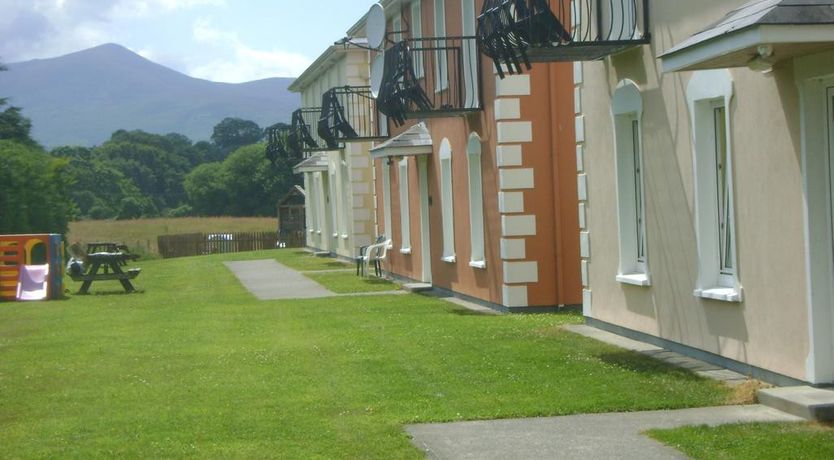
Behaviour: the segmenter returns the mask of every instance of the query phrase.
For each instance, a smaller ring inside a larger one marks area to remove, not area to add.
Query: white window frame
[[[479,108],[479,94],[480,92],[478,78],[479,71],[478,66],[479,53],[476,40],[464,40],[462,44],[462,58],[465,98],[465,108]],[[462,31],[462,35],[473,37],[477,35],[475,0],[461,0]]]
[[[348,152],[343,148],[339,153],[339,169],[341,184],[339,190],[341,206],[343,210],[341,215],[342,221],[340,238],[344,239],[348,239],[352,229],[351,223],[352,205],[351,207],[352,188],[352,184],[348,159]]]
[[[733,180],[731,102],[733,95],[733,79],[728,69],[695,71],[687,87],[687,100],[692,121],[693,167],[695,178],[695,210],[696,232],[698,244],[699,276],[693,294],[699,297],[732,302],[742,302],[742,289],[739,279],[739,268],[736,254],[737,246]],[[719,233],[719,192],[716,144],[715,109],[724,107],[724,124],[726,159],[725,172],[728,222],[726,228],[730,240],[727,258],[731,271],[722,270],[721,239]]]
[[[435,63],[434,67],[435,77],[435,93],[440,92],[448,89],[449,85],[447,54],[445,50],[439,49],[435,51]],[[434,0],[434,27],[435,45],[442,48],[446,46],[446,23],[445,0]]]
[[[619,243],[619,264],[616,280],[622,283],[644,286],[651,285],[649,270],[646,229],[645,190],[644,184],[645,178],[642,127],[642,97],[638,86],[632,80],[624,80],[619,83],[612,98],[612,111],[616,165]]]
[[[411,254],[410,219],[409,188],[408,171],[408,156],[399,161],[398,166],[399,176],[398,174],[399,186],[400,210],[401,236],[400,252],[404,254]]]
[[[485,257],[483,203],[482,164],[482,154],[481,138],[474,132],[469,135],[467,146],[468,180],[469,190],[470,241],[471,248],[469,265],[474,268],[485,269],[486,265]]]
[[[386,239],[393,239],[392,228],[391,194],[391,183],[390,176],[391,170],[389,157],[382,160],[382,185],[383,207],[383,213],[384,231],[382,233]]]
[[[394,33],[393,38],[395,42],[399,42],[403,40],[403,35],[402,31],[403,29],[402,22],[402,18],[398,13],[392,20],[392,32]]]
[[[448,263],[452,263],[456,262],[454,230],[454,199],[452,161],[452,150],[450,141],[446,138],[442,138],[439,153],[440,171],[441,206],[443,237],[443,247],[442,260]]]
[[[338,183],[339,172],[338,157],[333,157],[328,154],[328,170],[329,178],[328,182],[329,194],[330,199],[335,200],[338,204],[338,194],[339,190]],[[340,227],[343,221],[342,217],[344,210],[339,206],[334,206],[330,205],[332,228],[331,238],[338,239],[340,234]]]
[[[415,0],[410,4],[411,20],[410,28],[412,39],[415,39],[414,44],[417,47],[422,47],[422,41],[417,40],[422,38],[422,15],[421,0]],[[425,77],[425,70],[422,53],[417,52],[413,56],[413,60],[415,76],[418,80]]]

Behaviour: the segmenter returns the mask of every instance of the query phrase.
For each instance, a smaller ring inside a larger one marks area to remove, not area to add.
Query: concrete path
[[[336,294],[295,270],[285,266],[273,259],[262,260],[223,262],[232,271],[246,288],[261,300],[312,298],[335,296]]]
[[[416,446],[426,452],[428,458],[439,459],[594,459],[681,459],[687,457],[680,452],[650,439],[640,432],[653,428],[672,428],[687,425],[715,425],[743,422],[801,421],[802,419],[762,405],[749,405],[689,409],[669,411],[650,411],[626,413],[587,414],[557,417],[411,425],[405,427]]]

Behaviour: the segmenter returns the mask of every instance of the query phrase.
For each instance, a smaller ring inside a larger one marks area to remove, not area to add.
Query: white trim
[[[534,188],[534,169],[530,168],[514,168],[512,169],[499,169],[499,186],[501,190],[507,190],[530,189]]]
[[[505,215],[501,216],[502,236],[508,237],[511,236],[536,236],[536,215]]]
[[[455,255],[451,255],[453,256],[447,256],[441,257],[441,259],[443,262],[450,263],[456,263],[456,259],[457,260]]]
[[[646,233],[646,205],[644,180],[645,174],[643,163],[642,114],[643,110],[642,99],[639,87],[631,80],[623,80],[618,85],[612,97],[611,110],[615,149],[619,259],[617,281],[644,286],[649,285],[648,240]]]
[[[502,260],[513,260],[526,259],[526,240],[523,238],[501,238],[500,243],[500,254]]]
[[[697,284],[693,292],[695,296],[735,302],[742,301],[742,291],[739,276],[738,259],[736,255],[735,218],[733,175],[732,125],[731,102],[734,90],[732,76],[727,69],[695,72],[689,82],[686,93],[691,122],[692,155],[695,191],[695,217],[699,267]],[[733,274],[721,274],[721,267],[716,182],[717,172],[715,164],[716,160],[714,107],[724,107],[724,118],[726,138],[726,157],[725,174],[729,181],[728,191],[729,221],[731,245],[730,261],[733,268]]]
[[[532,127],[532,121],[500,121],[496,123],[497,129],[497,142],[501,144],[510,143],[519,143],[530,142],[533,140]]]
[[[400,199],[400,216],[401,232],[400,245],[401,247],[400,252],[405,254],[411,252],[410,219],[409,187],[408,170],[408,158],[403,158],[398,164],[399,197]]]
[[[470,266],[481,268],[486,268],[485,253],[484,217],[483,202],[482,163],[482,156],[481,138],[474,131],[469,137],[467,144],[467,162],[469,202],[470,234]]]
[[[420,218],[421,240],[422,278],[421,282],[432,283],[432,272],[430,242],[430,221],[428,197],[429,192],[428,187],[428,157],[424,156],[417,157],[418,175],[420,202]]]
[[[452,167],[452,154],[451,143],[447,138],[443,138],[439,150],[440,175],[439,179],[441,204],[442,230],[443,239],[442,252],[442,259],[447,262],[455,260],[454,208],[453,172]]]
[[[519,191],[518,192],[510,191],[501,191],[498,195],[498,205],[500,213],[520,213],[524,212],[524,193]]]
[[[538,261],[522,261],[518,262],[506,261],[503,264],[503,270],[504,282],[509,284],[520,283],[537,283],[539,279],[538,274]]]
[[[520,75],[506,75],[503,79],[498,76],[495,77],[495,93],[496,97],[519,96],[529,96],[531,93],[530,75],[524,74]]]
[[[387,160],[382,160],[382,185],[383,207],[383,215],[384,231],[383,233],[388,240],[393,240],[392,227],[391,189],[391,182],[390,178],[391,170],[390,165]]]
[[[834,28],[829,25],[760,25],[748,29],[728,34],[677,50],[670,50],[660,56],[663,73],[693,69],[698,66],[708,66],[710,60],[719,60],[728,55],[749,49],[753,49],[762,44],[779,45],[783,44],[828,43],[834,42]],[[743,58],[749,60],[750,56],[746,54]]]
[[[439,49],[435,51],[435,63],[434,67],[436,88],[433,90],[437,93],[448,89],[449,85],[449,71],[446,51]],[[446,42],[442,38],[446,37],[446,23],[445,0],[434,0],[434,37],[440,39],[435,41],[435,45],[439,47],[446,47]]]
[[[526,285],[517,285],[511,286],[506,284],[502,286],[502,292],[503,304],[508,307],[522,307],[528,305],[528,289]]]
[[[522,149],[521,145],[498,145],[496,148],[497,165],[500,167],[515,166],[522,166]]]
[[[422,38],[422,15],[421,0],[413,0],[410,6],[411,18],[410,28],[411,30],[411,37],[414,39]],[[414,68],[415,76],[418,80],[425,76],[425,70],[422,53],[414,53]]]
[[[466,40],[462,45],[462,70],[465,108],[478,108],[480,91],[479,86],[479,76],[480,70],[478,66],[479,51],[475,40]],[[478,14],[475,10],[475,4],[474,0],[460,0],[462,21],[462,36],[477,36],[476,18]]]
[[[831,195],[833,184],[830,169],[832,165],[828,134],[828,105],[826,89],[834,86],[834,51],[795,60],[794,73],[800,94],[800,112],[802,163],[804,227],[806,279],[806,295],[808,299],[808,331],[809,351],[805,364],[806,380],[812,383],[834,383],[834,288],[831,281],[834,277],[834,261],[832,257],[834,242]]]
[[[494,100],[494,116],[495,120],[515,120],[521,118],[520,99],[518,98],[499,98]]]

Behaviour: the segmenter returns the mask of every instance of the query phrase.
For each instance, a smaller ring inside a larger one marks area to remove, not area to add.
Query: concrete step
[[[330,257],[331,255],[332,254],[328,251],[314,251],[313,254],[314,256],[319,257]]]
[[[758,397],[759,403],[808,420],[827,421],[834,420],[834,391],[825,389],[814,388],[809,386],[798,386],[794,387],[781,387],[758,390]]]
[[[432,285],[429,283],[407,283],[402,285],[402,288],[407,291],[414,293],[428,291],[432,289]]]

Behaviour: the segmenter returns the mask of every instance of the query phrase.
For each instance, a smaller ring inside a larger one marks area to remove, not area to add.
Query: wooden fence
[[[275,248],[280,247],[301,247],[305,244],[303,231],[296,234],[279,236],[277,232],[248,232],[226,233],[196,233],[172,235],[159,235],[157,241],[160,255],[164,258],[170,258],[221,253],[240,252]]]

